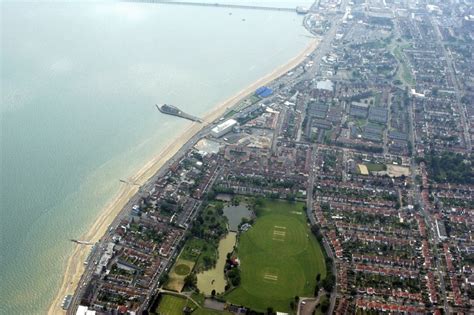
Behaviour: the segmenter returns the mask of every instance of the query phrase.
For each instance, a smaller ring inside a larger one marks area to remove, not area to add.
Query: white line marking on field
[[[277,281],[278,280],[278,276],[273,274],[265,274],[264,277],[264,279],[273,281]]]

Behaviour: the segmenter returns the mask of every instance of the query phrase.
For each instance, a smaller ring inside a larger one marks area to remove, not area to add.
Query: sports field
[[[303,203],[291,203],[284,201],[266,201],[253,227],[241,235],[238,247],[238,255],[241,261],[241,285],[226,296],[228,301],[234,304],[247,306],[258,311],[264,311],[271,306],[275,311],[286,312],[290,311],[290,302],[297,296],[313,296],[317,274],[321,273],[321,280],[325,277],[326,271],[323,253],[318,243],[312,234],[306,222],[306,215],[303,209]]]
[[[172,295],[165,294],[162,297],[157,310],[159,314],[168,315],[183,315],[183,308],[187,306],[194,309],[196,306],[194,303],[184,298]]]
[[[183,308],[187,306],[193,310],[192,315],[230,315],[233,314],[226,311],[218,311],[205,308],[197,305],[188,299],[184,298],[184,297],[167,294],[164,294],[161,298],[159,305],[155,312],[161,315],[183,315]]]

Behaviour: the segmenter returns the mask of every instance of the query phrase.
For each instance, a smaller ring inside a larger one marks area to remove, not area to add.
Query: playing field
[[[157,310],[159,314],[168,315],[183,315],[183,309],[186,305],[192,308],[196,308],[196,305],[188,300],[181,297],[166,294],[162,296],[162,297]]]
[[[325,269],[324,257],[318,243],[307,226],[306,217],[302,203],[292,203],[280,201],[267,201],[260,215],[251,229],[241,235],[238,248],[238,255],[241,261],[241,285],[227,295],[227,300],[235,304],[247,306],[258,311],[264,311],[269,307],[273,307],[275,311],[286,312],[290,311],[290,302],[297,296],[313,296],[317,274],[321,273],[321,278],[325,277]]]
[[[197,305],[188,299],[180,296],[176,296],[168,294],[164,294],[161,298],[159,305],[155,312],[161,315],[183,315],[183,308],[187,306],[194,310],[191,315],[229,315],[233,314],[226,311],[218,311],[205,308]]]

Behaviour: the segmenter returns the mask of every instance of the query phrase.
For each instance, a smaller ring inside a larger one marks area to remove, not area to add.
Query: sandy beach
[[[217,106],[203,118],[205,122],[212,122],[224,114],[226,110],[237,104],[243,99],[254,92],[257,88],[268,83],[284,74],[292,69],[302,62],[318,45],[319,41],[314,38],[303,51],[285,64],[280,66],[270,73],[258,80]],[[66,313],[60,306],[65,295],[69,294],[73,294],[85,269],[84,262],[90,250],[90,246],[76,245],[71,255],[67,261],[60,287],[50,305],[48,310],[48,314],[57,314]],[[90,228],[88,232],[82,235],[80,239],[96,242],[107,232],[109,226],[131,198],[138,190],[138,186],[128,185],[124,185],[113,199],[99,214],[94,223]],[[132,177],[130,181],[142,185],[148,181],[184,144],[203,128],[203,124],[192,123],[186,130],[174,139],[171,139],[166,147],[155,157],[147,163]]]

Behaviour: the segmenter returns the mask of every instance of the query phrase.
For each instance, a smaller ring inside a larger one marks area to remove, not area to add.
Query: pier
[[[159,4],[176,5],[190,6],[211,7],[221,8],[238,9],[248,9],[257,10],[276,11],[293,12],[297,12],[297,8],[282,7],[264,6],[243,5],[235,4],[211,3],[200,2],[178,1],[149,0],[124,0],[127,2],[153,3]]]

